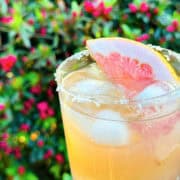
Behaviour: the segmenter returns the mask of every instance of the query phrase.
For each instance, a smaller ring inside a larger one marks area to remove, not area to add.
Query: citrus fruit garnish
[[[172,67],[161,54],[149,47],[141,43],[131,40],[123,38],[98,38],[100,39],[87,40],[87,47],[89,51],[91,56],[112,82],[123,85],[128,89],[138,92],[140,91],[157,80],[174,81],[178,80],[178,77],[175,71]]]

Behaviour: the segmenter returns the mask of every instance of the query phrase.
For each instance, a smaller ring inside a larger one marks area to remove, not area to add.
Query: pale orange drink
[[[73,180],[180,180],[180,92],[178,75],[172,67],[167,63],[165,58],[156,51],[146,46],[136,42],[120,38],[90,40],[87,44],[88,50],[85,50],[70,57],[59,66],[56,73],[56,77],[60,101],[66,140],[71,170]]]

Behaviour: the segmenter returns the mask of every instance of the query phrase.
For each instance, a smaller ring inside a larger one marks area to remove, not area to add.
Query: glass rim
[[[96,96],[90,95],[91,96],[85,95],[80,95],[82,94],[77,95],[77,93],[73,93],[63,86],[63,83],[62,83],[59,88],[59,84],[58,83],[57,90],[57,91],[61,91],[64,92],[73,98],[74,98],[74,101],[83,102],[91,102],[95,104],[117,104],[123,105],[136,104],[148,104],[148,102],[150,103],[153,101],[160,101],[165,98],[168,99],[174,96],[177,96],[179,99],[180,97],[180,86],[178,86],[164,94],[161,95],[148,98],[140,99],[132,99],[128,98],[126,99],[124,98],[120,99],[116,99],[120,97],[115,96],[105,95],[94,95]],[[108,103],[107,102],[106,103],[107,99],[104,99],[104,102],[102,98],[114,98],[112,99],[108,99]],[[99,99],[102,99],[102,101],[99,101]],[[103,102],[105,103],[102,103]]]

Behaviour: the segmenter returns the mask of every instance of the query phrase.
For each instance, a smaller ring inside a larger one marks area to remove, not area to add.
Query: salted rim
[[[180,98],[180,87],[179,80],[177,84],[171,82],[172,86],[174,85],[174,89],[173,89],[167,93],[166,93],[162,95],[149,98],[139,99],[141,100],[131,99],[124,99],[112,100],[108,100],[108,103],[107,103],[105,99],[103,102],[102,98],[104,97],[115,98],[113,99],[120,98],[115,96],[98,95],[94,97],[92,96],[82,95],[78,95],[70,91],[63,86],[64,82],[63,82],[68,76],[71,72],[70,71],[66,78],[62,77],[68,72],[65,72],[63,69],[64,66],[68,65],[69,62],[74,62],[79,61],[83,58],[87,59],[90,58],[90,54],[89,54],[88,50],[83,50],[83,51],[76,53],[73,55],[67,58],[64,62],[60,64],[56,71],[55,75],[55,79],[57,83],[57,91],[61,91],[66,93],[70,96],[71,96],[74,101],[83,102],[91,102],[97,104],[95,105],[105,104],[135,104],[147,104],[155,101],[158,102],[165,98],[171,99],[171,97],[175,97]],[[178,62],[180,62],[180,54],[177,53],[171,50],[162,48],[158,46],[156,46],[148,45],[152,48],[153,47],[155,51],[160,51],[162,50],[166,52],[166,55],[163,56],[169,61],[169,59],[167,59],[167,57],[169,58],[168,54],[171,55],[174,53],[176,54],[176,59],[177,57]]]

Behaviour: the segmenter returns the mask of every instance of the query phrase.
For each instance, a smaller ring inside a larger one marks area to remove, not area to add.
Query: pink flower
[[[27,56],[23,56],[22,59],[23,62],[27,62],[28,60]]]
[[[53,109],[50,107],[46,101],[41,101],[43,102],[39,102],[37,105],[37,108],[39,112],[40,118],[42,119],[46,119],[46,118],[54,115],[55,114]]]
[[[85,1],[84,4],[84,8],[86,12],[91,13],[93,12],[95,8],[92,2],[90,1]]]
[[[48,158],[52,157],[53,153],[54,152],[50,149],[47,151],[46,152],[44,155],[44,159],[48,159]]]
[[[0,111],[3,111],[5,109],[5,105],[4,104],[0,104]]]
[[[20,159],[22,156],[21,151],[19,147],[16,147],[12,150],[16,158],[16,159]]]
[[[44,20],[46,18],[47,14],[45,9],[42,9],[41,12],[41,14]]]
[[[75,19],[78,15],[79,14],[75,11],[72,12],[72,17]]]
[[[47,110],[48,117],[49,116],[53,116],[55,114],[53,109],[49,107]]]
[[[47,31],[45,27],[42,27],[40,30],[41,37],[42,35],[43,37],[46,36]]]
[[[29,99],[25,101],[24,102],[23,104],[24,106],[22,110],[23,115],[24,114],[28,114],[30,110],[31,110],[34,103],[34,99],[32,98],[30,99]]]
[[[50,98],[48,99],[53,99],[54,98],[54,94],[52,88],[48,88],[47,91],[47,96]]]
[[[169,32],[174,32],[176,29],[172,24],[168,26],[167,25],[166,30]]]
[[[103,9],[103,14],[104,16],[108,16],[111,12],[112,11],[112,7],[108,7]]]
[[[29,26],[30,25],[34,25],[34,19],[33,18],[29,18],[28,21]]]
[[[20,130],[26,132],[30,129],[30,126],[28,124],[24,123],[20,125]]]
[[[142,2],[140,5],[140,10],[143,14],[144,13],[148,12],[149,8],[149,6],[146,2]]]
[[[31,53],[34,53],[35,52],[35,48],[33,46],[30,50]]]
[[[44,145],[44,141],[42,140],[38,140],[37,144],[39,148],[40,147],[43,147]]]
[[[4,24],[8,24],[12,23],[13,19],[13,17],[9,16],[4,17],[0,18],[0,22]]]
[[[140,42],[148,40],[150,38],[149,34],[144,34],[136,38],[137,39],[135,40]]]
[[[146,15],[148,18],[151,18],[151,13],[149,12],[147,12]]]
[[[32,93],[37,95],[41,94],[42,90],[41,85],[39,84],[32,86],[30,90],[31,92]]]
[[[23,175],[25,172],[26,171],[24,166],[19,166],[18,169],[18,173],[19,175]]]
[[[12,68],[16,62],[17,59],[16,56],[12,55],[8,55],[8,56],[0,58],[0,65],[5,72],[11,71]]]
[[[0,141],[0,149],[5,150],[7,147],[8,146],[6,141]]]
[[[128,5],[129,9],[131,13],[136,13],[137,11],[138,10],[136,5],[132,3],[131,3],[129,4]]]
[[[153,12],[155,15],[159,13],[159,9],[158,8],[154,8]]]
[[[12,8],[9,8],[8,11],[12,16],[15,12],[16,11]]]
[[[172,25],[176,30],[178,28],[179,24],[177,20],[173,20],[171,24],[172,24]]]
[[[42,101],[37,104],[37,109],[40,111],[46,111],[48,108],[48,103],[46,101]]]
[[[11,154],[12,150],[13,149],[9,146],[7,146],[4,152],[5,152],[6,156],[7,155]]]
[[[3,140],[7,140],[9,138],[9,134],[7,133],[3,133],[1,136],[1,137]]]
[[[56,154],[55,158],[56,160],[59,164],[63,164],[64,163],[64,159],[63,155],[59,153],[60,154]]]
[[[102,13],[98,10],[94,10],[96,11],[93,11],[92,15],[95,17],[99,17],[101,14]]]

